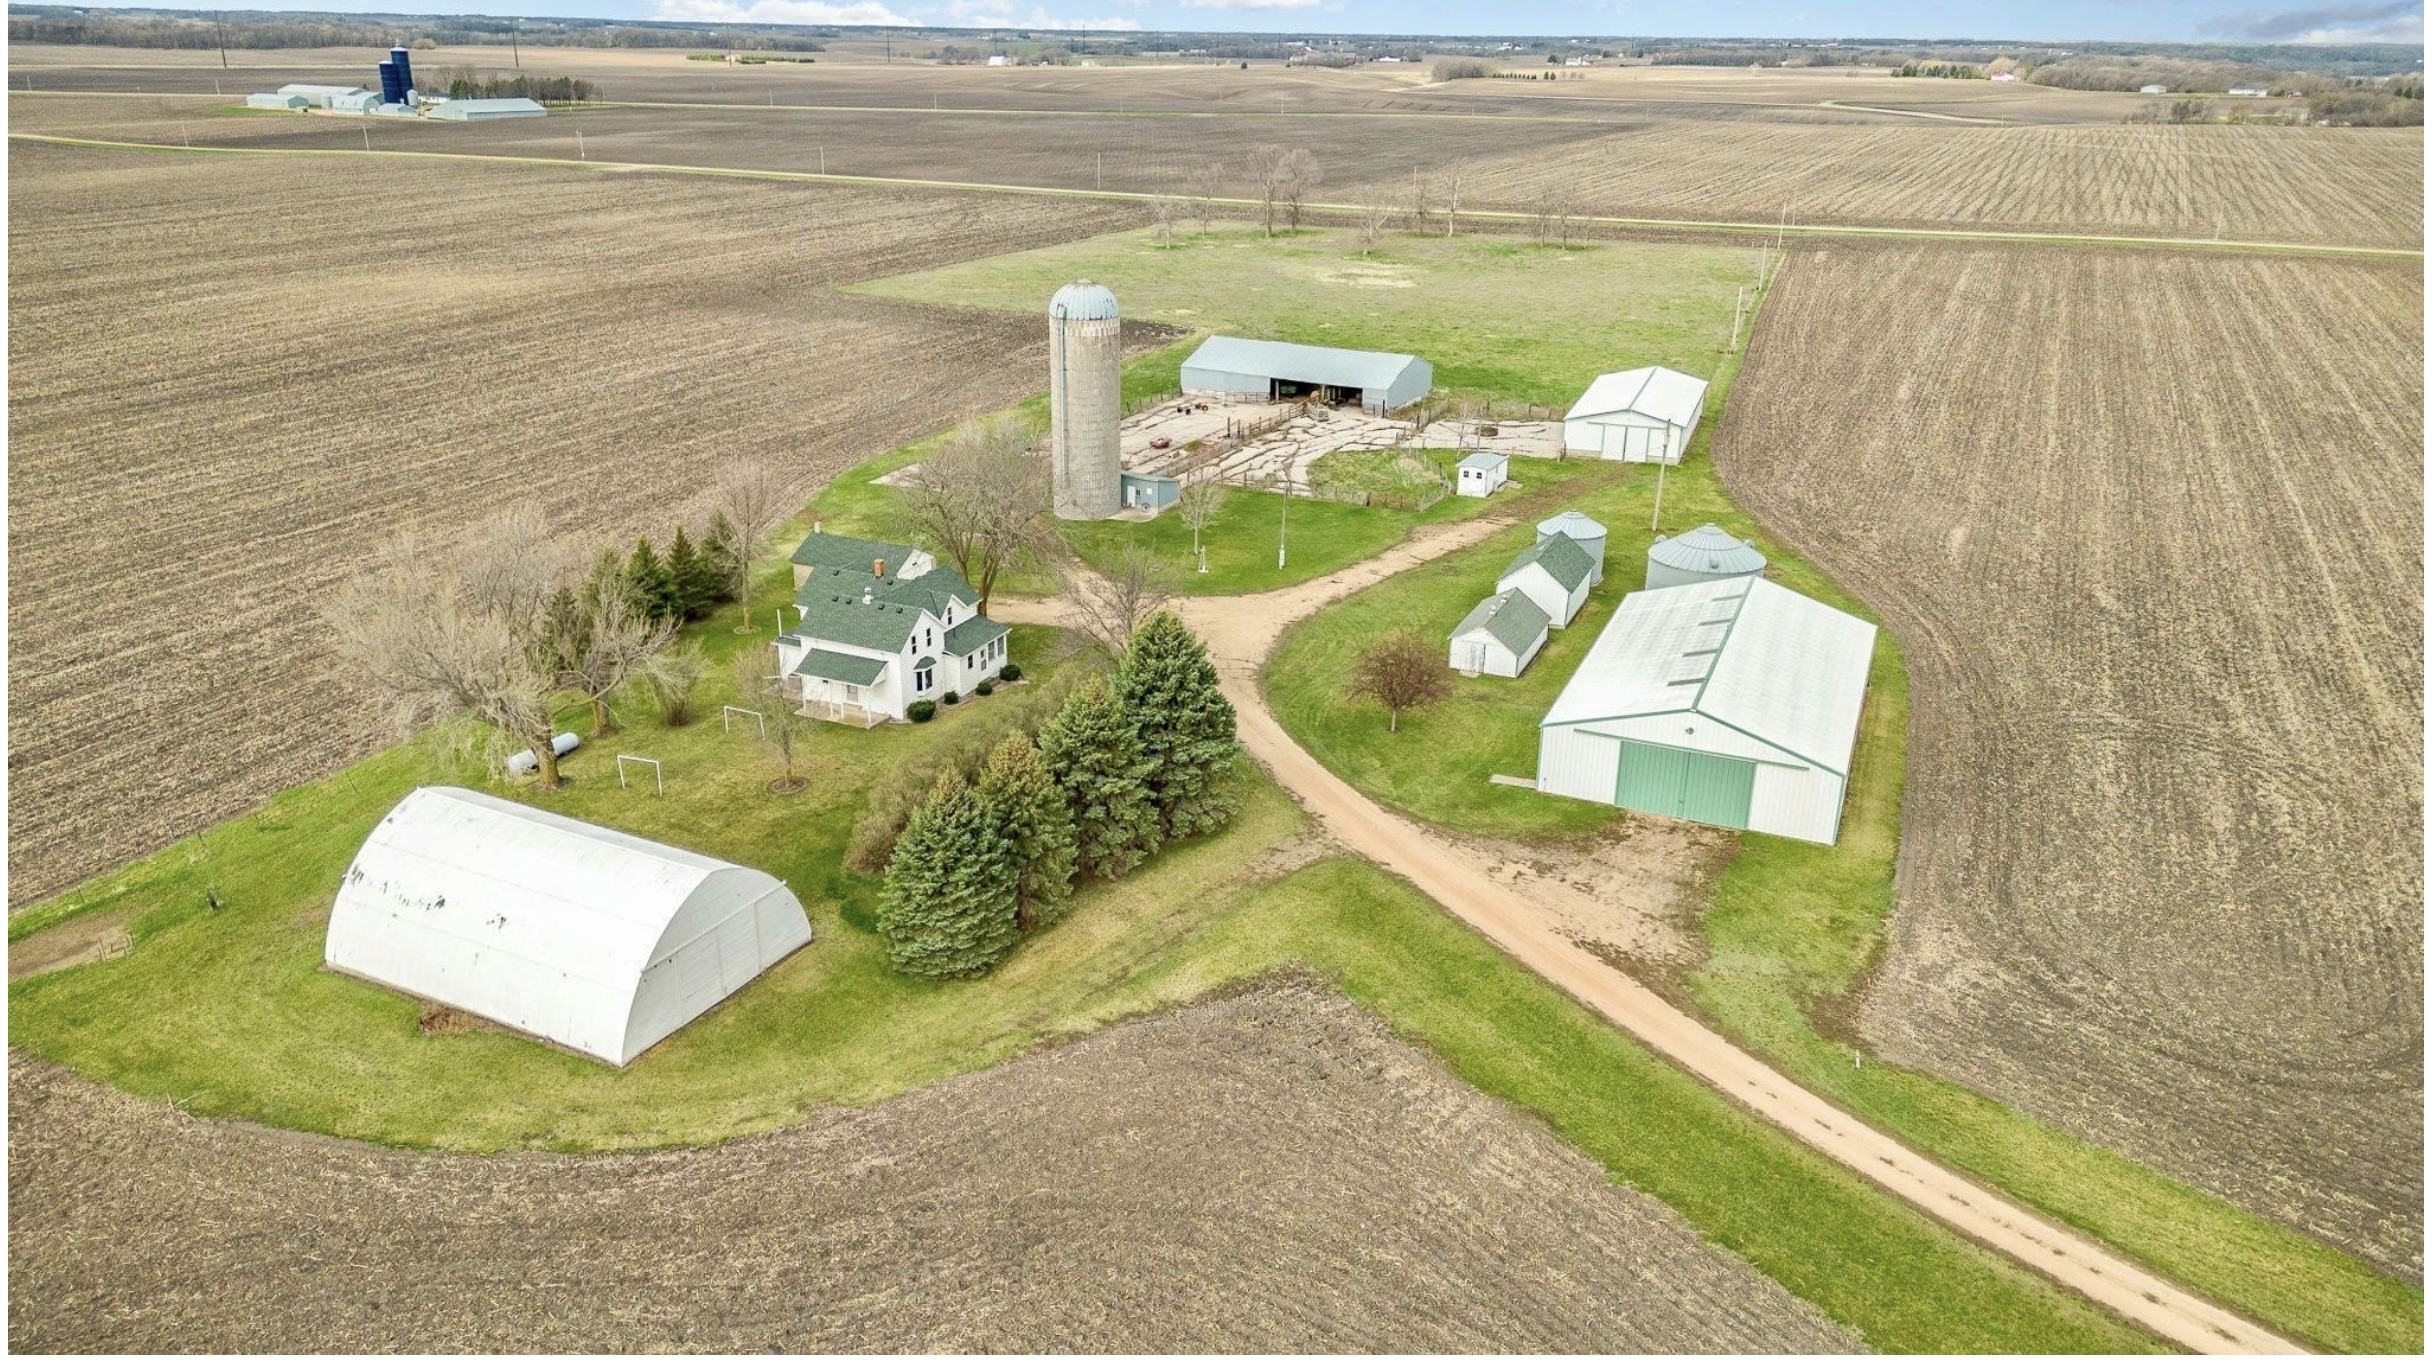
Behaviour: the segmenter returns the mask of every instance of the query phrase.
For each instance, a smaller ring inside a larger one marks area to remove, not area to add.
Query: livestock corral
[[[403,527],[450,531],[487,510],[536,500],[574,531],[666,534],[677,508],[738,457],[778,460],[806,493],[826,475],[956,416],[1006,405],[1035,387],[1044,341],[1029,319],[849,296],[835,290],[853,280],[1090,234],[1127,221],[1109,207],[1078,201],[1017,201],[877,188],[664,180],[503,165],[175,157],[15,144],[10,154],[11,904],[26,902],[183,835],[366,752],[383,735],[327,674],[326,631],[311,605],[370,544]],[[382,231],[365,231],[364,204],[388,204]]]
[[[1838,246],[1797,255],[1783,271],[1716,439],[1717,464],[1735,498],[1877,609],[1905,646],[1915,690],[1893,940],[1861,1009],[1864,1034],[1889,1058],[1946,1075],[2410,1276],[2420,1275],[2422,1234],[2423,292],[2417,264],[2089,252]]]

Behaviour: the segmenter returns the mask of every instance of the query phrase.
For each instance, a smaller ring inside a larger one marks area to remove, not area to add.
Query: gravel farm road
[[[1409,882],[1514,957],[1642,1042],[1814,1148],[1968,1237],[2009,1256],[2180,1347],[2206,1354],[2302,1353],[2304,1348],[2185,1290],[1900,1143],[1799,1085],[1562,935],[1542,910],[1492,878],[1479,860],[1368,799],[1321,765],[1287,735],[1266,704],[1259,674],[1287,627],[1334,601],[1423,562],[1477,543],[1512,524],[1507,518],[1483,518],[1421,529],[1394,549],[1331,576],[1253,596],[1182,598],[1175,608],[1206,643],[1238,715],[1242,745],[1343,844]],[[1061,624],[1061,606],[1053,600],[997,599],[990,614],[1007,622]]]

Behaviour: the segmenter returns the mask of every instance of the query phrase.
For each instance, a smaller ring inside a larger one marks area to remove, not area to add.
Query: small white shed
[[[1876,637],[1875,625],[1759,578],[1743,577],[1634,593],[1625,598],[1540,725],[1539,790],[1663,816],[1829,844],[1835,843]]]
[[[1489,497],[1508,481],[1509,456],[1480,450],[1466,455],[1457,466],[1456,492],[1460,495],[1479,498]]]
[[[372,831],[340,884],[325,942],[328,967],[481,1017],[621,1067],[813,939],[804,908],[785,884],[762,872],[454,786],[424,787],[406,796]]]
[[[1463,674],[1515,678],[1521,674],[1546,643],[1550,621],[1544,611],[1520,591],[1505,591],[1480,603],[1456,627],[1450,641],[1450,666]]]
[[[1685,453],[1701,417],[1708,389],[1706,381],[1658,365],[1599,376],[1564,417],[1564,446],[1566,453],[1588,453],[1607,460],[1677,464]]]
[[[1566,627],[1583,606],[1593,583],[1594,563],[1584,548],[1566,536],[1557,534],[1546,537],[1514,559],[1496,581],[1497,593],[1517,590],[1536,604],[1548,617],[1553,627]]]

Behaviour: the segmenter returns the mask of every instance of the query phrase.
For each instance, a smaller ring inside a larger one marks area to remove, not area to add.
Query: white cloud
[[[914,26],[915,21],[887,8],[880,0],[847,0],[843,3],[830,3],[825,0],[751,0],[747,5],[729,0],[658,0],[652,17],[659,20],[743,23]]]
[[[1325,0],[1179,0],[1184,8],[1224,10],[1296,10],[1318,8]]]
[[[2371,3],[2327,5],[2279,12],[2234,14],[2207,26],[2208,31],[2223,36],[2275,43],[2326,44],[2370,42],[2421,44],[2426,36],[2422,0],[2375,0]]]
[[[1142,26],[1137,20],[1115,17],[1079,19],[1063,19],[1050,16],[1042,6],[1033,5],[1027,17],[1017,13],[1011,0],[953,0],[943,9],[947,27],[998,27],[1050,31],[1086,29],[1092,31],[1138,31]]]

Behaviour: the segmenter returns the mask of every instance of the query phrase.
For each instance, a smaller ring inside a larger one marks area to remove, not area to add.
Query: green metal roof
[[[945,635],[944,650],[950,653],[968,655],[1007,633],[1007,626],[982,616],[974,616],[952,627]]]
[[[791,560],[795,565],[859,570],[866,577],[874,561],[884,560],[891,579],[914,550],[913,546],[828,533],[814,533],[805,537],[794,553]]]
[[[1565,535],[1554,535],[1518,555],[1499,577],[1498,582],[1506,581],[1532,563],[1542,566],[1566,591],[1574,589],[1592,577],[1595,562],[1582,547]]]
[[[811,649],[794,670],[797,675],[827,679],[857,685],[871,685],[883,674],[887,664],[884,660],[820,649]]]
[[[1484,600],[1465,617],[1452,633],[1454,639],[1482,627],[1517,656],[1526,652],[1550,627],[1550,617],[1523,593],[1513,589]]]

